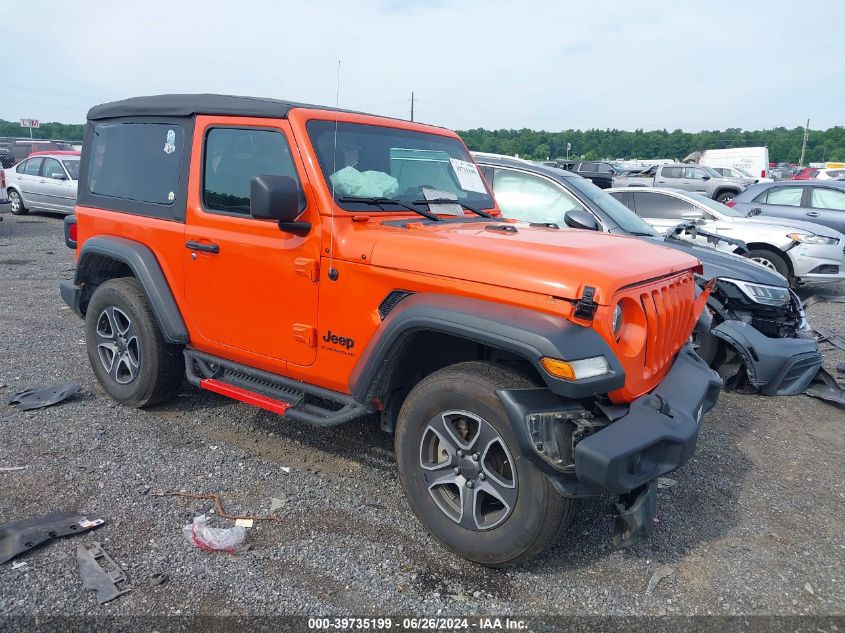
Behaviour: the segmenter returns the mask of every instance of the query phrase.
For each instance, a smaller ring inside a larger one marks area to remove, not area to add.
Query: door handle
[[[811,217],[819,217],[819,213],[815,211],[811,211],[806,213],[806,216]]]
[[[212,254],[218,254],[220,250],[219,245],[214,243],[203,243],[195,241],[186,241],[185,247],[191,250],[204,252]]]

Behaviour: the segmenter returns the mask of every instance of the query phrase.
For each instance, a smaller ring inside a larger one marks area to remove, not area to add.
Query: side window
[[[845,191],[820,187],[815,187],[811,189],[811,206],[815,208],[839,210],[845,210]]]
[[[701,179],[705,177],[706,173],[702,169],[693,167],[685,167],[684,170],[684,179]]]
[[[593,172],[597,170],[597,164],[593,162],[588,162],[580,164],[579,171]]]
[[[64,179],[65,174],[63,169],[57,160],[50,158],[45,158],[42,166],[41,173],[43,177],[54,179]]]
[[[682,168],[678,167],[664,167],[659,173],[665,178],[682,178]]]
[[[88,190],[94,194],[146,203],[169,205],[176,200],[179,186],[184,136],[181,126],[167,123],[103,123],[97,125],[94,132],[88,174]]]
[[[40,171],[41,165],[44,159],[40,158],[35,158],[27,160],[23,167],[23,173],[27,175],[34,176],[38,176]]]
[[[601,163],[597,165],[597,171],[600,173],[605,174],[609,174],[613,173],[613,170],[609,164],[603,163]]]
[[[785,186],[781,187],[772,187],[763,192],[755,201],[768,204],[790,206],[800,206],[804,189],[803,187],[794,187]]]
[[[212,211],[250,215],[250,188],[252,178],[259,175],[288,176],[299,182],[287,142],[283,134],[275,130],[238,128],[213,128],[206,134],[204,160],[202,197],[204,209]]]
[[[537,176],[507,169],[496,168],[493,180],[494,194],[504,216],[528,222],[555,223],[564,227],[564,216],[568,210],[582,210],[583,206],[562,186]]]
[[[636,214],[641,217],[646,218],[680,220],[683,213],[694,211],[695,209],[692,204],[671,196],[648,192],[634,192]]]

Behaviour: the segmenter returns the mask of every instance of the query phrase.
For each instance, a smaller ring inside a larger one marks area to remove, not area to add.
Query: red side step
[[[281,415],[285,414],[286,410],[292,406],[291,404],[270,398],[266,396],[235,386],[226,383],[216,379],[203,379],[199,382],[201,388],[250,404]]]

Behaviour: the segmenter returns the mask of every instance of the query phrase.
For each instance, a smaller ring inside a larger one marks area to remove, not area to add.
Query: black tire
[[[794,280],[791,278],[789,266],[784,257],[771,250],[765,249],[752,249],[747,253],[747,257],[779,273],[789,281],[790,285],[794,287]]]
[[[730,191],[723,191],[714,199],[718,202],[724,204],[728,201],[732,199],[737,195],[736,192]]]
[[[562,497],[547,478],[522,455],[509,421],[495,393],[496,389],[537,387],[532,381],[510,370],[484,362],[466,362],[453,365],[433,373],[416,385],[404,402],[398,417],[395,438],[395,450],[400,479],[409,502],[417,517],[440,543],[459,556],[489,566],[512,565],[533,557],[552,543],[572,519],[576,500]],[[461,459],[444,448],[431,425],[446,421],[449,411],[454,416],[449,423],[454,431],[475,425],[481,430],[484,421],[488,439],[497,434],[498,438],[491,441],[482,440],[480,432],[468,430],[463,437],[470,448]],[[463,483],[432,484],[436,477],[464,477],[465,469],[473,469],[473,458],[468,454],[482,444],[485,448],[479,473],[462,479]],[[501,488],[488,467],[498,468],[495,476],[512,484],[512,503],[510,508],[484,490],[490,486]],[[464,521],[465,512],[460,513],[445,500],[451,495],[455,506],[463,506],[463,499],[473,499],[472,524],[469,528]],[[435,470],[427,470],[422,464],[427,455],[434,455],[438,462],[431,465]],[[478,484],[467,498],[470,480]],[[433,451],[427,449],[430,441],[436,442]],[[485,525],[480,528],[477,514]]]
[[[88,305],[85,321],[86,346],[90,363],[99,383],[112,398],[126,405],[139,408],[156,404],[170,399],[177,394],[184,372],[184,361],[181,345],[166,344],[143,292],[134,278],[116,278],[108,281],[97,287]]]
[[[12,189],[7,193],[11,202],[10,209],[11,213],[15,215],[25,215],[30,211],[24,206],[23,201],[20,195],[17,191]]]

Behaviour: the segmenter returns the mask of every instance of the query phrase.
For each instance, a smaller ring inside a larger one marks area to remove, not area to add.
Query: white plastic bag
[[[206,515],[194,517],[193,523],[183,527],[183,534],[197,548],[204,551],[222,551],[230,553],[237,553],[245,538],[246,531],[243,527],[221,528],[208,527]]]

